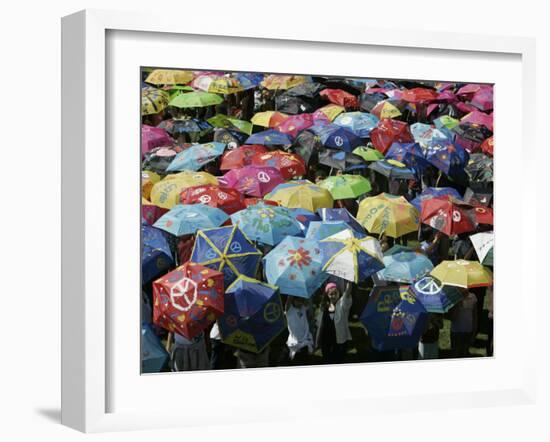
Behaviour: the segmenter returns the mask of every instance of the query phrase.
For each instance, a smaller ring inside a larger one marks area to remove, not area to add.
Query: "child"
[[[177,333],[174,333],[175,341],[174,347],[171,353],[171,368],[173,372],[181,371],[202,370],[206,370],[210,368],[210,364],[206,348],[204,333],[201,333],[191,340],[189,340],[183,336]]]
[[[440,330],[443,326],[442,315],[435,313],[430,313],[427,324],[426,329],[421,337],[418,348],[419,359],[439,359],[439,342]]]
[[[472,292],[468,291],[462,301],[450,310],[451,326],[451,347],[454,357],[465,357],[469,356],[469,348],[474,334],[477,328],[477,298]]]
[[[288,296],[285,306],[285,313],[289,335],[286,343],[288,348],[290,361],[290,365],[306,365],[309,359],[309,355],[313,352],[313,338],[310,329],[308,317],[309,310],[304,299],[299,297]]]

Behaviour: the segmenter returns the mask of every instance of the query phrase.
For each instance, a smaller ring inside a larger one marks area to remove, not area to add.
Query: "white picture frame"
[[[275,30],[253,22],[228,29],[220,19],[213,17],[207,22],[187,21],[183,28],[179,19],[168,14],[150,14],[92,10],[87,10],[62,18],[62,350],[62,424],[86,432],[196,425],[208,425],[208,419],[200,414],[184,417],[181,412],[140,409],[117,411],[109,410],[109,393],[115,387],[109,374],[114,360],[109,341],[109,325],[113,319],[108,292],[110,273],[109,243],[114,239],[108,225],[112,220],[109,163],[107,120],[113,116],[108,108],[109,78],[106,74],[109,62],[109,33],[141,33],[144,38],[184,38],[191,35],[194,40],[223,37],[241,39],[245,45],[252,41],[271,41],[290,48],[299,42],[353,49],[364,47],[422,49],[434,54],[457,53],[477,54],[480,64],[485,53],[515,56],[521,66],[521,108],[533,107],[535,99],[535,43],[533,39],[506,36],[492,37],[451,33],[396,30],[390,33],[369,27],[333,25],[329,34],[322,27],[281,25]],[[421,395],[410,392],[375,395],[376,401],[361,400],[375,397],[361,391],[351,396],[343,394],[339,397],[342,413],[369,413],[407,408],[413,400],[418,409],[468,407],[475,400],[477,405],[520,404],[534,403],[536,397],[535,322],[522,318],[525,361],[511,369],[508,381],[487,389],[457,392],[431,392]],[[534,121],[520,112],[521,118],[514,129],[521,147],[523,168],[520,173],[527,174],[534,157]],[[289,405],[288,409],[247,406],[244,399],[236,404],[248,413],[241,422],[293,418],[296,411]],[[522,220],[536,220],[536,193],[519,186],[518,195],[522,200]],[[524,278],[522,292],[517,301],[518,309],[524,309],[536,303],[536,279]],[[411,364],[372,364],[396,376],[417,368]],[[437,361],[424,365],[424,370],[435,370],[436,364],[453,364],[457,370],[465,363],[477,363],[480,370],[485,368],[479,361]],[[324,400],[314,397],[310,399],[311,411],[303,416],[322,415]],[[523,242],[520,251],[522,259],[534,253],[536,245],[531,242]],[[251,370],[250,377],[260,382],[267,374],[261,370]],[[503,123],[499,126],[498,107],[495,127],[499,130],[512,130]],[[165,385],[185,373],[172,377],[156,378]],[[358,376],[357,367],[347,367],[351,376]],[[281,378],[287,377],[290,372],[283,368]],[[225,419],[209,409],[221,423]],[[393,401],[397,394],[401,398],[399,406]],[[527,272],[525,264],[520,264],[520,272]],[[498,245],[494,259],[500,260]],[[497,336],[500,319],[496,319]],[[518,236],[524,235],[520,227]]]

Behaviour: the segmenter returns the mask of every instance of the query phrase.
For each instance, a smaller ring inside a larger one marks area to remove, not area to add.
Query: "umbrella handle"
[[[173,335],[173,333],[171,332],[169,332],[166,343],[165,348],[165,349],[169,354],[170,352],[170,348]]]
[[[436,182],[436,186],[434,187],[439,187],[439,182],[442,176],[442,171],[439,171],[438,178]]]

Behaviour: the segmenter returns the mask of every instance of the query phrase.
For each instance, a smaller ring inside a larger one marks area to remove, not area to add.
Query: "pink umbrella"
[[[444,90],[437,95],[437,100],[439,101],[452,102],[457,100],[457,96],[455,94],[448,90]]]
[[[147,203],[142,202],[141,209],[142,216],[149,225],[153,225],[158,219],[168,211],[168,209],[162,208],[153,204]]]
[[[167,146],[172,145],[174,141],[164,129],[154,127],[142,124],[141,129],[141,150],[143,155],[152,149],[159,146]]]
[[[474,94],[470,102],[474,106],[483,111],[485,111],[493,109],[493,89],[490,85],[485,87],[483,87]]]
[[[270,192],[274,188],[285,181],[281,173],[276,168],[272,167],[244,166],[246,167],[231,170],[218,180],[221,184],[234,189],[246,195],[262,198],[265,194]]]
[[[312,114],[299,114],[297,115],[291,116],[274,127],[276,131],[291,135],[294,139],[298,134],[298,133],[310,127],[314,124],[314,119]]]
[[[462,123],[467,122],[475,124],[483,125],[489,129],[489,130],[493,131],[493,114],[488,115],[484,113],[477,110],[474,110],[463,117],[461,120]]]
[[[479,110],[476,107],[471,105],[471,104],[459,101],[459,102],[456,103],[457,110],[458,109],[462,112],[467,113]]]
[[[482,86],[483,85],[477,84],[467,84],[458,90],[457,95],[466,95],[473,94],[480,90]]]

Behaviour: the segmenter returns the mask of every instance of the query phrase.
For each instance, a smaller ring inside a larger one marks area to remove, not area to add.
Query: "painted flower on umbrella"
[[[302,246],[297,249],[288,249],[289,256],[286,258],[290,265],[294,266],[298,266],[300,269],[304,266],[310,265],[312,259],[308,250],[304,249]]]

